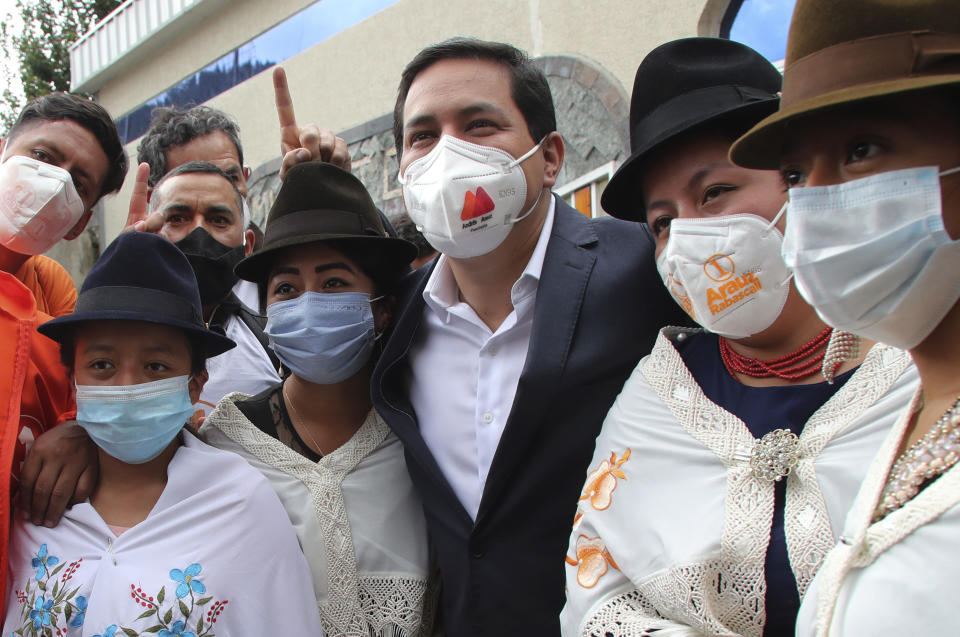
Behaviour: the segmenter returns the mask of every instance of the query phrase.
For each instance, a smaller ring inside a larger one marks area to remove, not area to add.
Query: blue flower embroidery
[[[172,624],[171,629],[167,629],[165,628],[159,631],[158,637],[196,637],[195,633],[184,629],[185,625],[183,621],[178,620]],[[191,566],[198,566],[197,570],[199,573],[199,565],[195,564]]]
[[[206,587],[201,581],[195,578],[201,571],[201,565],[197,563],[193,563],[184,570],[174,569],[170,571],[170,576],[175,582],[179,582],[176,592],[177,598],[182,598],[190,594],[191,589],[195,593],[202,594],[206,592]],[[184,633],[184,635],[192,635],[192,633]]]
[[[114,637],[118,627],[117,625],[111,625],[101,634],[97,634],[92,637]]]
[[[41,546],[36,555],[32,560],[32,567],[37,568],[36,577],[37,582],[46,576],[47,568],[55,565],[59,563],[59,558],[48,554],[47,546],[44,542]]]
[[[34,607],[30,614],[30,618],[33,623],[33,627],[35,631],[39,631],[42,626],[49,626],[51,623],[51,617],[50,610],[54,604],[54,599],[46,600],[42,596],[35,599]]]
[[[83,624],[88,604],[86,598],[83,596],[78,596],[74,602],[78,612],[70,622],[70,626],[75,627],[79,627]]]

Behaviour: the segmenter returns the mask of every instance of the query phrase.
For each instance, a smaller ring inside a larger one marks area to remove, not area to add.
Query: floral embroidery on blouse
[[[41,635],[47,637],[66,634],[67,626],[78,627],[82,626],[87,608],[87,601],[85,597],[77,596],[80,586],[68,590],[67,582],[71,580],[82,559],[63,564],[57,556],[49,554],[47,544],[42,544],[31,561],[31,566],[36,569],[35,577],[28,579],[23,589],[15,591],[21,610],[22,625],[10,635],[21,636]]]
[[[155,634],[159,637],[215,637],[213,629],[229,600],[214,600],[213,596],[199,597],[207,591],[206,585],[198,578],[202,570],[200,563],[193,563],[182,569],[172,569],[168,574],[176,585],[174,598],[166,605],[167,593],[165,585],[152,597],[135,584],[130,585],[130,597],[144,610],[133,622],[155,617],[155,624],[140,631],[126,626],[112,624],[93,637],[135,636],[142,634]],[[42,544],[30,563],[37,571],[35,578],[29,578],[23,590],[14,591],[21,606],[22,626],[13,632],[11,636],[25,637],[30,636],[53,637],[66,634],[68,625],[77,628],[83,625],[89,602],[84,596],[77,596],[80,586],[68,591],[67,586],[83,559],[63,564],[58,557],[48,554],[47,544]]]
[[[612,495],[617,486],[617,479],[626,479],[626,474],[619,468],[630,459],[631,451],[628,447],[622,457],[618,460],[615,452],[611,452],[609,459],[602,460],[599,466],[588,474],[582,493],[578,501],[589,500],[592,507],[596,510],[606,510],[612,502]]]
[[[566,562],[571,565],[578,566],[577,579],[578,584],[584,588],[591,588],[596,585],[600,578],[607,573],[609,567],[619,570],[619,568],[613,559],[602,539],[595,537],[591,538],[581,534],[576,540],[576,558],[566,557]]]

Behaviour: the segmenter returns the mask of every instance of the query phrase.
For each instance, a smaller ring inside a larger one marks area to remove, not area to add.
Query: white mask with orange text
[[[783,237],[770,221],[752,213],[692,219],[674,219],[670,225],[668,242],[657,259],[657,267],[667,288],[680,305],[696,322],[709,331],[733,339],[745,338],[769,328],[779,316],[787,299],[791,275],[780,254]]]
[[[526,179],[520,164],[539,150],[543,140],[518,159],[501,149],[472,143],[444,134],[427,155],[412,162],[398,179],[403,186],[403,198],[410,218],[434,248],[452,258],[469,258],[484,255],[496,249],[506,238],[515,223],[525,218],[539,202],[542,191],[531,208],[523,211],[527,193]]]

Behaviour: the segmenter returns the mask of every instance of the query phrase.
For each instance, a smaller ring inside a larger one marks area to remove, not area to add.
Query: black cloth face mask
[[[210,305],[218,303],[226,297],[238,280],[233,271],[235,265],[244,258],[245,253],[243,245],[233,247],[224,245],[215,239],[202,227],[197,227],[184,238],[174,244],[187,256],[198,281],[202,305]]]

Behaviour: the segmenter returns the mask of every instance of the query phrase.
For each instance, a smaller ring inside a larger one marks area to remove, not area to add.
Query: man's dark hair
[[[155,109],[152,114],[151,127],[138,145],[138,163],[147,162],[150,166],[148,185],[155,187],[167,172],[166,151],[186,144],[195,139],[217,132],[223,132],[235,147],[242,170],[243,164],[243,152],[239,137],[239,126],[225,112],[206,106],[195,106],[185,110],[174,107],[163,107]]]
[[[95,137],[108,160],[108,171],[97,196],[97,200],[108,194],[120,191],[128,168],[128,161],[115,124],[106,110],[98,104],[87,98],[63,92],[55,92],[32,99],[24,108],[8,132],[7,144],[22,130],[41,123],[68,120],[73,121],[90,132]]]
[[[524,117],[530,134],[534,141],[538,142],[549,133],[556,130],[556,116],[550,88],[545,76],[524,52],[508,44],[470,38],[456,37],[427,47],[420,51],[402,72],[394,113],[393,129],[398,159],[403,153],[403,128],[404,104],[413,81],[420,72],[437,62],[448,59],[474,59],[491,61],[502,65],[509,70],[511,81],[511,97]]]
[[[418,230],[408,213],[404,212],[391,219],[391,223],[397,232],[398,237],[414,244],[417,248],[417,258],[421,258],[438,252],[425,238],[422,233]]]
[[[212,163],[204,161],[192,161],[180,165],[163,176],[156,185],[154,193],[149,203],[149,211],[152,212],[158,208],[162,199],[158,194],[161,185],[170,179],[177,176],[187,174],[211,174],[220,176],[230,184],[235,195],[238,212],[243,216],[243,197],[233,180],[221,169]],[[246,225],[244,225],[244,232],[246,229]]]

